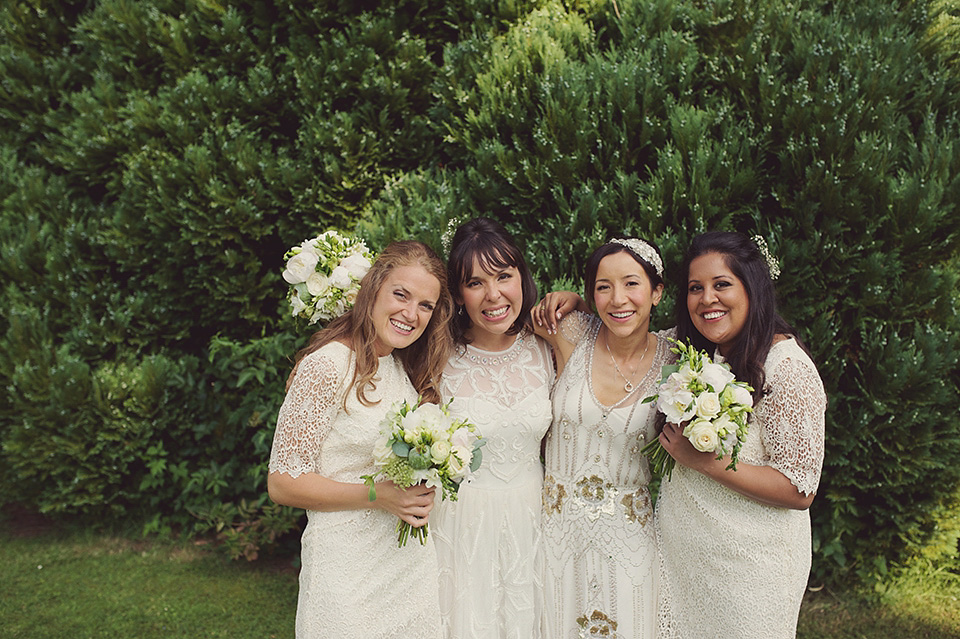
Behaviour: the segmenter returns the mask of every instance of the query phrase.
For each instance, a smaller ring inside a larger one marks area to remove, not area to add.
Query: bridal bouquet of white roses
[[[720,460],[729,453],[732,459],[726,468],[735,471],[740,451],[748,431],[747,414],[753,410],[752,386],[737,380],[726,364],[713,362],[708,354],[687,344],[671,339],[675,346],[671,350],[679,355],[677,363],[663,367],[657,394],[643,399],[644,403],[657,401],[657,407],[671,424],[687,423],[682,432],[698,451],[715,453]],[[664,450],[657,438],[642,448],[642,453],[650,458],[652,469],[656,474],[670,478],[676,461]]]
[[[285,281],[291,285],[289,296],[293,316],[308,320],[308,324],[325,323],[343,314],[353,306],[360,287],[360,281],[370,268],[375,257],[362,240],[333,230],[329,230],[314,238],[307,240],[285,252],[285,268],[282,274]]]
[[[381,476],[392,481],[400,488],[406,488],[423,482],[429,487],[440,487],[442,498],[456,501],[460,483],[479,468],[482,458],[480,447],[487,443],[478,434],[474,425],[462,419],[455,419],[449,413],[449,402],[444,405],[422,403],[412,406],[405,401],[393,406],[381,423],[381,435],[375,444],[373,452],[375,466],[380,467],[376,473],[362,477],[369,490],[369,501],[376,500],[375,479]],[[424,545],[428,533],[427,524],[416,529],[402,520],[397,520],[398,547],[403,547],[411,535]]]

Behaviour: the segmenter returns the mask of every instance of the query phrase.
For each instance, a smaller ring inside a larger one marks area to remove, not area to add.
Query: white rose
[[[289,259],[285,269],[282,274],[284,280],[291,284],[298,284],[306,281],[310,274],[314,272],[318,261],[317,254],[302,251]]]
[[[329,278],[318,272],[313,272],[306,280],[306,286],[309,293],[314,296],[318,296],[325,292],[329,286]]]
[[[697,419],[686,426],[682,434],[688,438],[697,450],[703,452],[714,452],[719,442],[719,438],[717,433],[710,421]]]
[[[345,293],[343,298],[345,302],[352,307],[356,302],[357,297],[359,292],[358,288],[354,287]]]
[[[716,392],[722,392],[729,382],[733,381],[736,377],[727,368],[719,364],[711,363],[705,363],[700,374],[700,378],[702,382],[710,386]]]
[[[430,450],[431,458],[435,464],[442,464],[449,456],[452,450],[451,443],[441,440],[433,443]]]
[[[452,453],[448,459],[448,469],[451,479],[455,481],[461,480],[469,474],[469,464],[472,458],[472,449],[455,445],[452,449]]]
[[[752,407],[753,405],[753,395],[745,388],[738,384],[729,384],[725,390],[730,392],[732,401],[745,406]]]
[[[344,266],[336,266],[330,275],[330,283],[334,286],[340,289],[345,290],[351,287],[352,282],[349,271]]]
[[[386,436],[380,436],[374,444],[373,458],[378,465],[385,465],[393,456],[392,448],[389,443],[390,439]]]
[[[696,415],[701,418],[711,419],[717,416],[721,409],[720,397],[718,393],[710,392],[702,392],[696,399]]]
[[[350,275],[358,280],[362,279],[372,266],[371,261],[361,254],[355,253],[345,258],[340,262],[340,266],[346,268]]]
[[[450,439],[452,446],[456,449],[464,449],[472,452],[473,443],[477,438],[475,434],[470,431],[467,427],[461,427],[452,433]]]

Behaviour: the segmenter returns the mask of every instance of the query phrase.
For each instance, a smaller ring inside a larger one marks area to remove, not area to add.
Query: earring
[[[464,306],[460,305],[457,305],[457,314],[461,316],[464,314]]]

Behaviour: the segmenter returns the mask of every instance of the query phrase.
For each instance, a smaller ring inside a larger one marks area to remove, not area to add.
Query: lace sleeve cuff
[[[808,496],[818,489],[823,460],[826,399],[820,378],[813,364],[805,357],[790,357],[782,360],[768,378],[770,393],[764,398],[762,407],[758,406],[758,416],[764,423],[764,443],[770,457],[770,465],[782,473],[802,492]]]
[[[317,460],[322,444],[339,409],[342,398],[340,390],[344,366],[319,350],[307,356],[301,361],[280,410],[269,463],[269,472],[286,473],[295,478],[304,473],[318,472]]]

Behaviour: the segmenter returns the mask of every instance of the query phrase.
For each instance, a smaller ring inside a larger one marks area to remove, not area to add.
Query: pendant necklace
[[[625,383],[623,387],[625,392],[629,395],[636,387],[631,380],[626,377],[621,370],[616,361],[609,346],[607,335],[604,335],[604,343],[615,369]],[[649,348],[649,336],[648,334],[645,347],[638,364],[638,369],[644,358]]]

